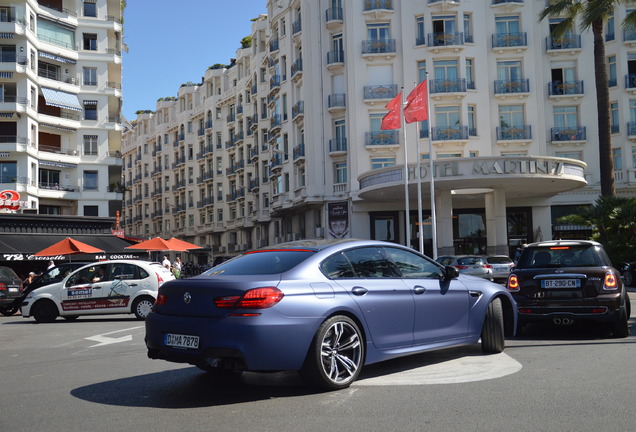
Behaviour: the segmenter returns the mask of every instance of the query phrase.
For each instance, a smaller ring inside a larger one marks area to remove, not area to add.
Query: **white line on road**
[[[120,337],[109,337],[106,335],[134,330],[144,327],[142,326],[138,326],[136,327],[119,330],[93,336],[87,337],[84,339],[94,341],[100,343],[90,346],[89,348],[97,347],[112,344],[130,341],[132,340],[132,335],[127,335]]]

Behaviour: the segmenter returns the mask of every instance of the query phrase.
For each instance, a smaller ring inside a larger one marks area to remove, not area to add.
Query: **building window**
[[[608,86],[613,87],[617,86],[618,82],[617,77],[617,71],[616,56],[609,56],[608,59]]]
[[[617,148],[612,150],[614,169],[618,171],[623,169],[622,166],[622,150],[621,148]]]
[[[83,33],[83,50],[91,50],[96,51],[97,49],[97,34],[91,33]]]
[[[425,35],[424,18],[423,16],[419,16],[417,17],[416,18],[416,45],[425,45]]]
[[[40,169],[38,175],[39,173],[39,187],[47,189],[59,189],[60,176],[61,172],[58,170]]]
[[[467,58],[465,62],[466,66],[466,83],[467,89],[471,89],[474,90],[475,88],[474,75],[474,60],[469,58]]]
[[[83,136],[84,146],[84,154],[87,155],[97,155],[98,153],[98,146],[97,142],[98,136],[96,135],[85,135]]]
[[[573,152],[569,151],[571,152],[556,152],[555,155],[557,157],[564,158],[568,158],[578,160],[583,160],[582,152]]]
[[[373,157],[375,158],[371,158],[371,169],[373,170],[388,167],[394,166],[396,165],[396,161],[395,157]]]
[[[12,183],[16,182],[17,178],[17,162],[0,162],[0,183]]]
[[[636,168],[636,147],[632,147],[632,168]]]
[[[61,208],[62,207],[57,206],[39,205],[38,212],[38,214],[58,215],[62,215]]]
[[[427,61],[423,60],[417,62],[417,66],[418,82],[422,82],[423,81],[427,78],[426,73],[426,62]]]
[[[345,162],[336,162],[334,165],[334,183],[336,184],[340,184],[347,183],[348,179],[347,170],[347,163]]]
[[[83,5],[83,16],[88,17],[96,17],[97,15],[97,11],[96,4],[95,0],[84,0]]]
[[[84,119],[87,120],[97,120],[97,101],[91,101],[93,100],[89,101],[84,101]]]
[[[611,132],[614,133],[620,133],[619,118],[618,104],[617,102],[613,102],[611,103],[610,104],[610,122]]]
[[[83,70],[83,84],[87,86],[96,86],[97,84],[97,68],[91,67],[84,67]]]
[[[556,127],[565,128],[578,128],[578,110],[576,106],[566,106],[562,107],[554,107],[554,121]]]
[[[98,206],[91,205],[87,205],[85,206],[84,207],[84,216],[99,216],[98,210]]]
[[[615,21],[613,13],[612,15],[611,15],[607,18],[606,29],[605,40],[607,41],[613,41],[615,38]]]
[[[472,136],[477,136],[477,132],[476,125],[477,125],[476,118],[476,107],[473,105],[469,105],[467,106],[468,114],[468,119],[469,135]]]
[[[98,172],[96,171],[84,171],[83,176],[84,190],[98,190]]]

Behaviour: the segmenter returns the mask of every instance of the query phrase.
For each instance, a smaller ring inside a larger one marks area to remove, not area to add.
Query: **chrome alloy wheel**
[[[357,377],[359,369],[361,365],[363,351],[359,331],[347,321],[336,321],[327,329],[321,342],[321,364],[325,375],[335,384],[343,384],[348,383]]]

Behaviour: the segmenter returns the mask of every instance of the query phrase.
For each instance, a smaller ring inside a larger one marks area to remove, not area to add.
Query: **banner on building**
[[[346,200],[342,202],[336,202],[328,203],[328,233],[330,238],[345,238],[349,233],[349,204]]]

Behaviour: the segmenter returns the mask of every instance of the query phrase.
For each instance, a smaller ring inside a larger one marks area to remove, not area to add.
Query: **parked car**
[[[625,286],[629,287],[636,286],[635,278],[636,274],[636,262],[623,262],[618,265],[618,269],[622,275],[623,281]]]
[[[617,269],[613,267],[602,245],[596,242],[581,240],[565,240],[563,241],[548,241],[529,244],[522,253],[517,265],[509,277],[507,287],[515,299],[518,307],[519,325],[537,321],[547,321],[559,325],[569,325],[576,321],[589,321],[610,324],[614,337],[628,337],[628,321],[631,313],[630,302]]]
[[[437,348],[476,343],[480,340],[484,353],[496,353],[504,350],[504,335],[514,332],[516,306],[510,294],[500,285],[477,279],[460,276],[454,267],[445,267],[410,249],[393,243],[347,239],[343,240],[309,240],[286,243],[245,253],[186,280],[175,280],[162,285],[152,312],[147,316],[145,340],[150,358],[191,364],[211,373],[222,374],[245,370],[262,371],[299,370],[309,383],[327,389],[340,389],[349,386],[358,376],[363,365]]]
[[[452,266],[458,269],[459,273],[468,275],[481,277],[493,281],[494,279],[492,266],[486,262],[484,257],[476,255],[461,255],[457,256],[442,256],[437,258],[437,262],[445,266]]]
[[[38,322],[52,322],[59,316],[71,320],[83,315],[133,313],[139,319],[145,319],[149,312],[156,298],[158,288],[165,282],[175,278],[170,271],[159,263],[131,260],[114,260],[88,264],[72,272],[60,282],[41,287],[28,294],[22,305],[22,315],[27,318],[32,316]]]
[[[17,312],[13,308],[14,301],[21,296],[23,289],[23,285],[21,280],[14,270],[9,267],[4,266],[0,266],[0,312],[4,315],[9,316]]]
[[[492,276],[495,281],[503,281],[507,280],[512,268],[514,267],[514,262],[509,256],[505,255],[490,255],[484,257],[486,261],[492,268]]]

